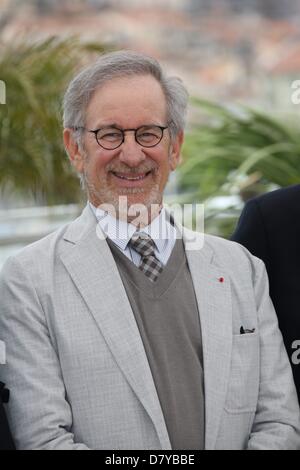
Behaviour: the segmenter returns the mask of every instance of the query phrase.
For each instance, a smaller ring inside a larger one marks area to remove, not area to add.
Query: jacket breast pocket
[[[234,335],[233,338],[230,375],[228,385],[225,407],[226,411],[231,413],[254,412],[256,408],[259,389],[259,378],[260,374],[259,365],[260,361],[259,352],[259,335],[256,333],[248,333],[250,334]]]

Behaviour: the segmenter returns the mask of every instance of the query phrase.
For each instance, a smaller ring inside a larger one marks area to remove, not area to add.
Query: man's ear
[[[84,156],[82,152],[79,148],[78,144],[74,138],[74,132],[73,130],[69,128],[65,128],[63,132],[63,136],[64,144],[70,160],[77,173],[83,173],[84,167]]]
[[[184,137],[184,133],[182,130],[176,137],[174,141],[171,142],[170,163],[171,171],[174,171],[182,160],[181,155],[181,148],[183,143]]]

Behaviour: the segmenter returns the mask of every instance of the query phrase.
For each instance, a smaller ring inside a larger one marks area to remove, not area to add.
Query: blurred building
[[[300,38],[300,0],[143,0],[45,0],[31,0],[26,3],[29,14],[21,14],[14,24],[8,37],[15,37],[23,28],[24,33],[30,32],[33,38],[40,38],[49,35],[66,36],[72,34],[78,35],[84,40],[94,39],[113,45],[118,48],[128,48],[143,51],[156,57],[163,62],[172,73],[180,75],[188,84],[190,92],[212,99],[231,102],[238,101],[267,110],[282,113],[296,110],[290,99],[292,82],[300,78],[299,42]],[[25,3],[18,0],[6,0],[5,4],[20,5]],[[30,11],[30,5],[35,9]],[[40,16],[37,21],[36,14]]]
[[[56,35],[62,37],[77,35],[84,40],[97,40],[119,48],[128,48],[146,52],[156,57],[163,62],[172,73],[180,75],[188,84],[191,93],[222,101],[238,101],[268,109],[282,111],[291,109],[292,104],[290,98],[292,81],[300,77],[299,49],[300,31],[300,0],[143,0],[42,0],[33,0],[25,2],[18,0],[2,0],[0,11],[0,37],[7,42],[23,36],[29,36],[34,40]]]
[[[210,12],[219,10],[228,11],[228,10],[239,14],[243,13],[256,12],[270,18],[279,18],[290,17],[299,12],[300,1],[296,0],[284,0],[286,1],[278,0],[190,0],[185,3],[187,9],[194,14],[202,14],[205,12]]]

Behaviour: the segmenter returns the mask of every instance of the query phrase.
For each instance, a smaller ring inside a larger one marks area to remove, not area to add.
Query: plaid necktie
[[[158,276],[163,270],[163,266],[161,262],[156,258],[154,250],[154,243],[150,236],[143,234],[142,236],[136,233],[134,233],[130,241],[130,244],[135,251],[141,255],[141,260],[139,268],[153,283],[157,280]]]

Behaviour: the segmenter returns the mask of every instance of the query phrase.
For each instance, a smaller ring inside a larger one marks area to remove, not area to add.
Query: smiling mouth
[[[136,175],[128,174],[124,173],[112,172],[114,176],[122,180],[133,182],[135,182],[143,180],[152,172],[152,170],[148,171],[148,172]]]

